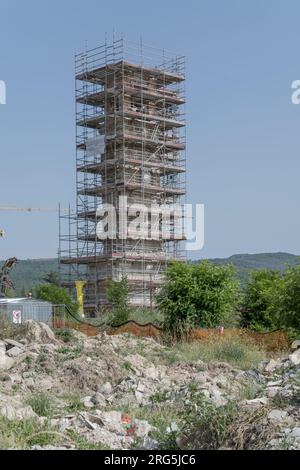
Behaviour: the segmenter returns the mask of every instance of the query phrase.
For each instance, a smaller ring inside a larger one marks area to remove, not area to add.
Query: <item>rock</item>
[[[264,406],[268,404],[268,398],[266,397],[263,397],[259,398],[251,400],[246,400],[241,403],[247,407],[254,408],[258,408]]]
[[[45,343],[45,344],[50,343],[58,343],[58,341],[57,341],[54,333],[49,326],[43,323],[38,323],[32,320],[29,320],[25,322],[27,329],[27,331],[26,336],[28,340],[32,342]]]
[[[160,372],[154,367],[148,367],[143,374],[145,378],[149,379],[156,380],[160,378]]]
[[[75,445],[57,447],[55,446],[50,445],[42,446],[36,445],[31,448],[32,451],[64,451],[75,450]]]
[[[282,384],[282,380],[278,380],[278,381],[269,382],[267,383],[267,387],[277,387],[281,385]]]
[[[8,350],[6,354],[10,357],[12,358],[20,356],[24,351],[25,350],[21,349],[20,348],[15,346],[15,347],[12,348]]]
[[[35,383],[33,378],[27,378],[29,379],[25,379],[24,382],[26,386],[30,389],[34,389]]]
[[[142,448],[137,450],[158,450],[160,446],[159,447],[159,443],[155,440],[151,438],[147,437],[146,436],[141,447]]]
[[[14,362],[12,358],[8,357],[5,351],[1,349],[0,350],[0,370],[8,370],[13,366]]]
[[[4,341],[0,340],[0,351],[2,351],[6,352],[6,345]]]
[[[122,413],[118,411],[112,411],[110,412],[102,412],[100,416],[102,422],[104,427],[105,427],[111,432],[113,432],[118,433],[122,435],[126,434],[125,430],[122,424]]]
[[[278,360],[271,359],[267,364],[265,367],[265,371],[268,372],[272,372],[276,369],[281,366],[281,362],[282,361]]]
[[[7,346],[17,347],[18,348],[23,350],[24,348],[24,344],[21,343],[14,340],[8,339],[6,339],[4,340]]]
[[[17,408],[12,405],[9,404],[2,406],[0,410],[0,415],[6,418],[10,421],[22,421],[27,419],[36,418],[37,418],[37,416],[34,412],[30,406],[22,408]]]
[[[290,437],[294,438],[298,438],[296,439],[300,438],[300,427],[296,427],[293,429],[292,430],[290,434]]]
[[[100,393],[96,393],[91,399],[92,403],[96,406],[102,406],[100,407],[106,406],[106,398]]]
[[[269,387],[268,389],[267,387],[266,393],[269,398],[274,398],[277,394],[278,396],[278,392],[281,390],[280,387]]]
[[[105,395],[109,395],[111,394],[113,390],[112,386],[110,382],[106,382],[106,383],[98,387],[98,392],[101,394]]]
[[[147,421],[135,420],[134,424],[136,425],[136,429],[135,433],[136,437],[141,438],[143,438],[149,435],[153,428],[152,427]]]
[[[84,397],[81,401],[83,404],[85,408],[89,409],[94,408],[94,404],[92,398],[93,397],[88,396],[86,397]]]
[[[289,356],[289,360],[295,365],[300,365],[300,349],[297,349],[296,352]]]
[[[288,414],[286,411],[275,409],[276,410],[272,410],[268,415],[268,419],[272,422],[279,423],[285,420]]]
[[[300,340],[297,340],[293,342],[291,348],[293,349],[291,350],[296,350],[300,348]]]
[[[179,432],[179,428],[177,424],[178,423],[172,422],[174,423],[171,423],[170,427],[167,428],[166,432],[169,434],[175,432]]]

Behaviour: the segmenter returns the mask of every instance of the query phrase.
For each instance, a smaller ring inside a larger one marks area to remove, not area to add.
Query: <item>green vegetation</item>
[[[129,288],[127,278],[123,276],[123,279],[119,282],[111,280],[108,281],[107,292],[107,297],[112,306],[112,313],[110,317],[110,324],[113,326],[118,326],[125,322],[129,320],[129,309],[128,305],[129,299]]]
[[[257,366],[266,356],[266,352],[254,345],[241,340],[233,339],[228,339],[217,342],[215,340],[207,341],[178,342],[172,346],[173,356],[170,354],[171,361],[175,362],[179,360],[186,362],[192,362],[200,360],[207,362],[226,362],[234,366],[245,370]]]
[[[244,302],[244,306],[241,319],[241,326],[258,331],[268,331],[276,328],[277,324],[277,320],[275,304],[275,298],[277,297],[277,293],[282,289],[283,278],[279,271],[269,270],[261,270],[259,271],[253,271],[246,289],[246,293]]]
[[[52,303],[55,305],[65,305],[72,313],[76,314],[78,309],[78,305],[72,298],[67,290],[67,289],[62,288],[55,285],[49,284],[43,284],[36,287],[35,291],[35,295],[37,299],[47,301]]]
[[[238,304],[240,298],[239,293],[239,284],[234,278],[234,269],[230,266],[215,266],[206,261],[196,264],[185,264],[176,262],[171,263],[166,273],[166,280],[165,284],[157,297],[157,301],[158,307],[164,316],[164,325],[167,330],[178,336],[196,327],[213,328],[226,323],[234,313]]]
[[[268,271],[264,270],[252,273],[250,281],[247,287],[245,299],[245,307],[242,312],[241,321],[241,325],[258,331],[268,331],[281,328],[285,329],[296,336],[300,333],[300,265],[292,267],[288,268],[285,273],[281,274],[277,271]]]
[[[235,255],[229,258],[219,259],[215,259],[209,260],[216,265],[225,265],[232,264],[236,269],[236,277],[241,280],[243,285],[247,283],[249,274],[252,270],[267,269],[272,269],[284,272],[288,266],[295,266],[298,262],[298,256],[286,253],[264,253],[262,254],[243,254]],[[32,292],[35,286],[43,283],[48,274],[58,272],[58,259],[43,259],[33,260],[20,260],[11,273],[11,277],[16,289],[15,295],[20,296],[25,296],[28,292]],[[5,261],[0,261],[1,266]]]
[[[70,343],[76,340],[73,330],[65,328],[66,329],[59,329],[55,330],[55,333],[56,337],[65,343]]]
[[[30,396],[30,397],[27,402],[28,405],[32,407],[33,411],[38,415],[42,417],[52,417],[54,413],[54,407],[53,402],[48,394],[44,392],[39,392]]]
[[[23,325],[16,325],[11,323],[8,319],[6,315],[1,313],[1,310],[0,313],[0,340],[3,340],[8,338],[17,340],[20,339],[24,338],[24,336],[26,332],[26,327]]]
[[[12,421],[0,416],[0,449],[4,450],[9,448],[26,450],[31,448],[32,446],[37,445],[43,446],[46,445],[56,445],[62,438],[57,429],[48,422],[42,423],[35,419],[19,421]]]

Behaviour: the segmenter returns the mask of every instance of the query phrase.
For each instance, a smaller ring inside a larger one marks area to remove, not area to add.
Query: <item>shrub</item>
[[[300,332],[300,265],[290,268],[286,271],[281,289],[277,291],[276,298],[276,305],[278,309],[277,326],[279,327],[293,330],[296,334]]]
[[[234,279],[234,268],[230,266],[216,266],[206,261],[195,264],[187,264],[175,262],[171,263],[166,273],[166,282],[157,297],[157,304],[164,317],[164,324],[165,328],[179,336],[184,332],[196,327],[213,328],[227,322],[233,314],[240,298],[238,281]]]
[[[278,309],[277,300],[278,292],[281,290],[284,280],[283,276],[278,271],[263,269],[265,270],[254,271],[252,272],[247,286],[244,305],[242,312],[241,322],[241,326],[258,331],[264,331],[276,328],[278,323]]]
[[[118,326],[128,321],[129,317],[129,308],[128,304],[129,300],[129,290],[127,278],[123,276],[123,279],[119,282],[111,280],[108,281],[107,292],[106,290],[107,297],[112,306],[112,314],[110,320],[111,326]]]
[[[183,435],[182,439],[185,449],[202,450],[217,450],[224,444],[229,437],[230,433],[230,428],[238,414],[238,406],[237,402],[231,400],[226,405],[218,407],[203,397],[199,396],[194,398],[189,410],[188,406],[185,412],[185,424],[182,430],[183,431]]]
[[[54,410],[52,401],[50,397],[47,393],[43,392],[39,392],[34,394],[28,399],[28,405],[30,405],[35,413],[40,416],[43,417],[51,417],[53,414]]]
[[[55,305],[65,305],[72,313],[76,314],[78,310],[78,306],[76,302],[72,298],[67,290],[58,286],[50,284],[44,284],[36,287],[35,294],[38,299],[50,302]]]

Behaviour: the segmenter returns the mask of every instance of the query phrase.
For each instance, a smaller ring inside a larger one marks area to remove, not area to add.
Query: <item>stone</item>
[[[289,437],[295,438],[299,439],[300,437],[300,427],[297,427],[293,428],[289,434]]]
[[[106,406],[106,398],[100,393],[96,393],[91,399],[92,403],[96,406]]]
[[[20,421],[33,418],[36,418],[37,416],[34,412],[30,406],[22,408],[18,408],[9,404],[5,404],[7,405],[2,406],[0,410],[0,415],[6,418],[10,421]]]
[[[269,398],[274,398],[277,394],[278,396],[278,392],[281,390],[280,387],[268,387],[266,391],[266,393]]]
[[[105,395],[109,395],[111,394],[113,390],[112,386],[110,382],[106,382],[106,383],[99,386],[98,388],[98,392],[101,394]]]
[[[8,357],[6,353],[1,348],[0,351],[0,370],[8,370],[13,366],[14,362],[12,358]]]
[[[25,379],[24,382],[26,386],[30,389],[33,389],[35,385],[34,379],[32,378],[27,378],[29,379]]]
[[[272,410],[268,415],[268,419],[272,422],[279,423],[283,421],[287,418],[288,413],[286,411],[275,409],[276,410]]]
[[[14,340],[9,339],[5,339],[4,341],[6,344],[6,345],[19,348],[22,349],[24,349],[24,344],[21,343]]]
[[[92,397],[88,396],[86,397],[84,397],[81,401],[84,406],[84,407],[89,409],[94,408],[94,404],[92,400]]]
[[[25,350],[21,349],[20,348],[15,346],[15,347],[12,348],[8,350],[6,354],[10,357],[13,358],[20,356],[24,351]]]
[[[296,350],[300,348],[300,340],[297,340],[293,342],[291,348],[293,349],[291,350]]]
[[[155,440],[146,436],[141,447],[141,450],[158,450],[160,446],[159,447],[159,443]]]
[[[4,341],[0,340],[0,350],[1,350],[5,352],[6,352],[6,345]]]
[[[125,428],[122,424],[122,413],[117,411],[113,411],[109,412],[102,412],[100,416],[102,422],[104,427],[107,428],[108,431],[118,433],[122,435],[126,435]]]
[[[139,438],[143,438],[149,435],[153,428],[152,427],[147,421],[143,420],[135,420],[136,430],[135,435]]]
[[[266,397],[263,397],[259,398],[251,400],[246,400],[242,402],[245,406],[252,408],[258,408],[264,406],[268,404],[268,398]]]
[[[56,339],[55,335],[51,328],[47,325],[43,323],[38,323],[32,320],[29,320],[25,322],[25,326],[27,327],[27,331],[26,336],[28,340],[32,342],[45,343],[45,344],[50,343],[59,343]]]
[[[167,428],[166,432],[169,434],[175,432],[179,432],[179,428],[177,424],[178,423],[172,422],[170,426]]]
[[[289,356],[289,360],[295,365],[300,365],[300,349],[297,349],[296,352]]]
[[[272,372],[276,369],[281,366],[281,362],[278,360],[271,359],[267,364],[265,367],[265,371],[268,372]]]
[[[281,385],[282,384],[282,380],[278,380],[278,381],[269,382],[267,383],[267,387],[277,387]]]

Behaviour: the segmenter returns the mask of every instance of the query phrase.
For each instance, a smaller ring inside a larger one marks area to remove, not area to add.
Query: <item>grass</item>
[[[8,338],[11,339],[18,340],[23,338],[26,334],[27,327],[24,325],[16,325],[10,322],[6,316],[6,315],[1,312],[0,313],[0,340],[3,340]]]
[[[70,343],[76,340],[76,338],[73,332],[73,330],[69,329],[56,329],[55,332],[56,337],[65,343]]]
[[[242,369],[248,369],[257,366],[260,362],[266,358],[266,352],[260,349],[256,346],[250,343],[242,342],[241,340],[231,339],[226,339],[218,342],[206,341],[180,342],[174,345],[172,348],[174,355],[170,355],[171,361],[179,360],[183,362],[193,362],[201,360],[205,362],[225,362]]]
[[[129,317],[129,319],[134,321],[140,324],[144,325],[148,323],[152,323],[157,326],[160,326],[163,320],[163,316],[158,310],[154,309],[153,310],[149,309],[145,309],[139,308],[141,309],[136,309],[130,310]]]
[[[73,393],[75,394],[69,394],[64,396],[63,398],[68,401],[68,403],[66,407],[66,412],[71,413],[76,413],[84,410],[85,408],[81,400],[81,396],[78,394],[77,394]]]
[[[35,445],[40,445],[40,446],[57,444],[63,437],[58,433],[57,429],[51,426],[49,422],[42,424],[37,420],[33,419],[21,421],[11,421],[6,418],[0,416],[0,450],[11,449],[21,449],[25,450],[30,448]]]
[[[68,435],[73,442],[76,447],[76,449],[81,450],[112,450],[100,442],[94,443],[87,440],[81,436],[80,436],[73,430],[68,429],[67,432]]]
[[[30,396],[27,401],[27,404],[32,407],[33,411],[38,415],[42,417],[52,417],[55,411],[54,406],[53,400],[51,399],[50,395],[44,392],[37,392]]]

